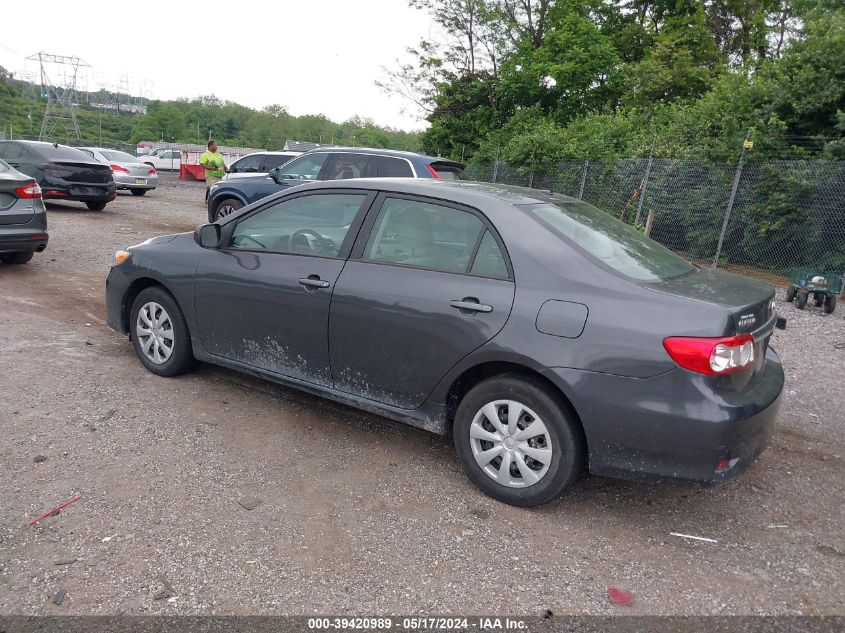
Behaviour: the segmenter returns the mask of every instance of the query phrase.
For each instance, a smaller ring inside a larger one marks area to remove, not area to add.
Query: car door
[[[514,283],[505,250],[492,225],[476,210],[428,198],[382,193],[376,200],[351,255],[335,286],[332,301],[329,335],[333,381],[338,390],[406,409],[418,408],[441,378],[456,363],[497,334],[508,320],[514,297]]]
[[[322,190],[312,193],[303,193],[275,201],[226,225],[222,237],[223,247],[210,250],[199,259],[195,280],[195,307],[199,338],[204,349],[212,355],[263,371],[326,386],[331,385],[327,333],[331,294],[361,222],[363,212],[375,195],[362,190]]]

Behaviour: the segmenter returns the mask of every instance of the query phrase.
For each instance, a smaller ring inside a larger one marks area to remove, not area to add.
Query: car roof
[[[501,184],[454,180],[399,178],[357,178],[340,181],[317,181],[298,186],[297,190],[330,188],[359,189],[376,190],[442,198],[474,206],[482,205],[492,198],[511,205],[526,205],[547,203],[554,204],[572,204],[579,201],[575,198],[545,190]]]
[[[349,153],[372,154],[401,157],[402,158],[413,158],[422,161],[427,164],[438,162],[463,167],[465,166],[459,162],[444,158],[426,155],[410,151],[361,147],[335,146],[321,146],[304,153],[306,154],[332,152],[335,153]]]

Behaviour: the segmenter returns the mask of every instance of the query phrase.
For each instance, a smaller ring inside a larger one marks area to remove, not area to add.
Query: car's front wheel
[[[5,264],[20,265],[25,264],[31,260],[34,254],[34,251],[26,251],[22,252],[17,252],[0,255],[0,261]]]
[[[182,312],[177,302],[166,290],[160,287],[150,287],[140,292],[133,303],[130,316],[130,332],[135,351],[144,366],[151,372],[161,376],[175,376],[189,371],[196,362],[191,348],[190,333]]]
[[[214,221],[216,221],[233,213],[244,207],[243,203],[236,199],[230,198],[226,198],[218,203],[215,210]]]
[[[471,389],[459,404],[454,421],[453,438],[458,455],[470,479],[491,497],[515,506],[534,506],[553,500],[583,474],[586,448],[578,422],[555,394],[540,381],[523,374],[504,374],[487,379]]]

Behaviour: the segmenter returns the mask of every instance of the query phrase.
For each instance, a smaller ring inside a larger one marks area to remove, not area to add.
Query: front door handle
[[[454,300],[449,303],[451,307],[461,310],[460,311],[489,313],[493,310],[492,306],[479,303],[478,301],[471,298],[465,298],[462,300]]]
[[[312,275],[306,278],[302,278],[298,279],[298,283],[303,286],[307,289],[312,288],[316,289],[327,288],[330,286],[330,282],[321,279],[316,275]]]

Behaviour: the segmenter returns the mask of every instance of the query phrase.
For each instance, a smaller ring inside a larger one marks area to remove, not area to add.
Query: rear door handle
[[[492,306],[482,304],[477,301],[469,301],[465,299],[463,300],[454,300],[449,303],[451,307],[464,311],[488,313],[493,311]]]
[[[298,279],[298,283],[303,286],[307,288],[315,288],[313,289],[327,288],[330,286],[330,282],[320,279],[317,275],[313,275],[306,278],[302,278]]]

